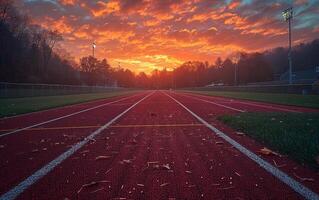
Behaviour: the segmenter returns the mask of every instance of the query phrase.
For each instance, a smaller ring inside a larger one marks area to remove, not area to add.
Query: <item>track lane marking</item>
[[[155,92],[152,92],[136,102],[131,106],[121,113],[108,122],[98,129],[93,132],[88,136],[86,137],[81,141],[75,144],[69,149],[41,168],[21,182],[18,185],[11,189],[7,192],[0,196],[0,200],[13,200],[17,198],[20,194],[31,186],[36,182],[46,175],[65,160],[76,152],[82,147],[107,128],[118,119],[121,117],[141,102],[153,94]]]
[[[311,200],[319,200],[319,195],[289,176],[289,175],[274,166],[265,160],[246,148],[240,144],[212,125],[210,124],[193,112],[180,102],[165,92],[163,92],[164,94],[173,100],[187,111],[199,121],[202,123],[213,132],[218,136],[222,138],[227,142],[233,146],[242,153],[249,158],[259,165],[261,167],[274,176],[287,185],[296,192],[302,196],[306,199]]]
[[[302,112],[294,110],[282,108],[278,108],[273,106],[261,105],[253,103],[242,102],[237,100],[234,100],[235,102],[248,105],[252,105],[258,107],[269,108],[274,110],[278,110],[290,112],[297,113],[302,113]]]
[[[288,112],[301,113],[302,113],[302,112],[290,109],[282,108],[275,107],[275,105],[271,106],[273,105],[263,105],[256,103],[254,103],[244,102],[238,99],[229,98],[225,97],[220,97],[218,96],[219,99],[222,100],[224,99],[224,101],[230,99],[228,100],[233,100],[233,102],[240,103],[240,104],[244,104],[258,107],[269,108],[275,110],[279,110]],[[204,97],[211,98],[217,98],[214,96],[207,96],[199,94],[192,94],[192,95]],[[263,102],[266,103],[268,102]],[[230,101],[229,103],[231,103]]]
[[[112,125],[108,127],[113,128],[124,128],[147,127],[183,127],[200,126],[205,126],[202,124],[139,124],[133,125],[135,124],[129,125],[125,125],[125,124],[123,125]],[[27,130],[30,131],[35,131],[52,130],[59,130],[78,129],[86,129],[95,128],[99,128],[102,126],[93,125],[91,126],[79,126],[61,127],[57,127],[39,128],[31,128]],[[2,129],[4,130],[0,130],[0,132],[11,131],[16,130],[14,129]]]
[[[132,94],[130,93],[126,94],[122,94],[113,96],[110,96],[102,98],[90,100],[83,102],[72,104],[67,105],[59,107],[49,108],[43,110],[33,111],[26,113],[10,116],[0,118],[0,120],[5,120],[15,118],[21,117],[25,116],[39,113],[44,112],[50,111],[53,110],[57,110],[63,108],[68,108],[72,107],[81,106],[90,103],[97,103],[103,101],[108,98],[123,97],[130,95]]]
[[[50,123],[56,121],[73,116],[79,114],[95,109],[111,104],[118,102],[123,100],[132,98],[141,94],[137,94],[137,95],[130,96],[128,97],[122,98],[118,100],[110,102],[96,106],[86,109],[82,110],[66,115],[60,117],[54,118],[50,120],[42,122],[32,125],[22,128],[16,129],[13,131],[9,131],[11,132],[4,133],[0,135],[0,138],[5,136],[20,132],[24,130],[25,130],[39,126]]]
[[[222,107],[233,110],[240,112],[246,112],[245,110],[237,109],[232,107],[217,103],[211,101],[205,100],[195,97],[192,96],[179,93],[179,95],[188,97],[189,98],[197,99],[198,100],[209,103]]]

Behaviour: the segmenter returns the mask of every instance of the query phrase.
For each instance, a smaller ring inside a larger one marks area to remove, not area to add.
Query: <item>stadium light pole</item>
[[[235,64],[234,67],[235,68],[234,71],[234,86],[237,86],[238,84],[238,62],[240,61],[241,55],[238,51],[237,53],[234,53],[231,57],[231,61]]]
[[[96,44],[94,41],[92,44],[92,50],[93,58],[95,56],[95,52]]]
[[[289,70],[289,83],[291,86],[292,82],[292,58],[291,39],[292,41],[291,34],[291,23],[293,16],[293,8],[291,7],[287,9],[282,12],[284,18],[287,23],[288,21],[288,27],[289,43],[289,50],[288,54]]]
[[[175,91],[176,89],[176,67],[173,67],[173,72],[172,70],[173,75],[172,73],[173,77],[173,86],[172,86]]]

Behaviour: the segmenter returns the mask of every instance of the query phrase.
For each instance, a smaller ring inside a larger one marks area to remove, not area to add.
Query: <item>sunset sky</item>
[[[106,1],[84,0],[19,0],[19,6],[31,16],[32,22],[53,30],[57,30],[64,36],[64,41],[59,44],[78,60],[80,57],[93,54],[91,45],[94,40],[97,44],[96,53],[97,58],[106,58],[114,68],[120,63],[122,67],[131,69],[136,72],[142,71],[149,72],[156,68],[166,67],[171,68],[179,65],[186,61],[195,60],[214,62],[217,57],[224,58],[232,52],[240,50],[247,51],[260,51],[279,46],[287,46],[287,24],[282,18],[281,11],[290,6],[294,5],[295,17],[293,23],[293,38],[295,44],[309,41],[319,36],[319,0],[276,1],[272,0],[172,0],[112,0]]]

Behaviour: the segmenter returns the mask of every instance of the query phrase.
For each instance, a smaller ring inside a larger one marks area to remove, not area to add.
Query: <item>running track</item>
[[[317,110],[247,101],[237,100],[184,93],[175,93],[167,91],[148,91],[126,96],[117,97],[4,119],[0,120],[0,199],[144,199],[290,199],[319,199],[319,174],[295,163],[284,156],[265,156],[258,152],[263,146],[249,138],[238,134],[215,119],[222,114],[235,114],[243,112],[317,112]]]

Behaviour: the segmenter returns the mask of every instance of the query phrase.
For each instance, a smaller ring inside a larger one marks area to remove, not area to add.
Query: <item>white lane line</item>
[[[240,112],[246,112],[246,111],[239,109],[238,109],[228,106],[214,102],[206,100],[201,99],[196,97],[191,96],[179,93],[179,95],[188,97],[189,98],[197,99],[198,100],[212,104],[222,107],[233,110]]]
[[[76,112],[66,115],[56,118],[46,121],[29,126],[5,133],[4,133],[0,135],[0,138],[5,136],[9,135],[25,130],[39,126],[50,123],[56,121],[66,118],[82,113],[95,109],[111,104],[127,99],[132,98],[138,95],[134,95],[128,97],[122,98],[118,100],[110,102],[96,106],[86,109]],[[137,94],[139,95],[141,94]]]
[[[269,163],[237,142],[215,127],[210,124],[193,112],[180,102],[168,94],[163,93],[169,97],[177,103],[192,115],[199,121],[202,123],[211,130],[218,136],[222,138],[229,143],[246,156],[255,162],[261,167],[287,185],[296,192],[302,196],[306,199],[311,200],[319,200],[319,195],[297,181],[279,169]]]
[[[235,99],[230,99],[237,103],[249,105],[258,107],[269,108],[275,110],[279,110],[288,112],[301,113],[302,113],[302,112],[294,110],[283,108],[279,108],[274,106],[268,105],[270,106],[264,105],[263,105],[255,103],[251,103],[245,102]],[[197,93],[197,96],[205,97],[210,98],[217,98],[215,97],[202,95],[198,95]],[[218,99],[222,100],[226,100],[220,97],[218,97]]]
[[[105,98],[95,99],[84,102],[74,104],[66,105],[61,107],[49,108],[44,110],[34,111],[22,114],[20,114],[12,116],[4,117],[0,118],[0,120],[5,120],[15,118],[26,116],[39,113],[55,110],[66,108],[74,107],[83,105],[91,103],[98,103],[103,101],[107,98],[121,97],[129,95],[132,93],[127,93],[129,94],[118,95],[106,97]]]
[[[7,192],[0,196],[0,200],[12,200],[16,198],[24,191],[40,179],[46,175],[66,159],[72,155],[96,136],[125,114],[138,104],[154,93],[154,91],[135,103],[127,109],[102,126],[102,127],[98,129],[92,133],[83,140],[75,144],[68,150],[63,153],[47,164],[38,170],[30,176],[24,180],[16,186]]]
[[[302,113],[302,112],[294,110],[282,108],[275,107],[273,106],[269,106],[252,103],[249,103],[235,100],[235,102],[242,104],[250,105],[253,106],[267,108],[275,110],[279,110],[289,112],[298,113]]]

